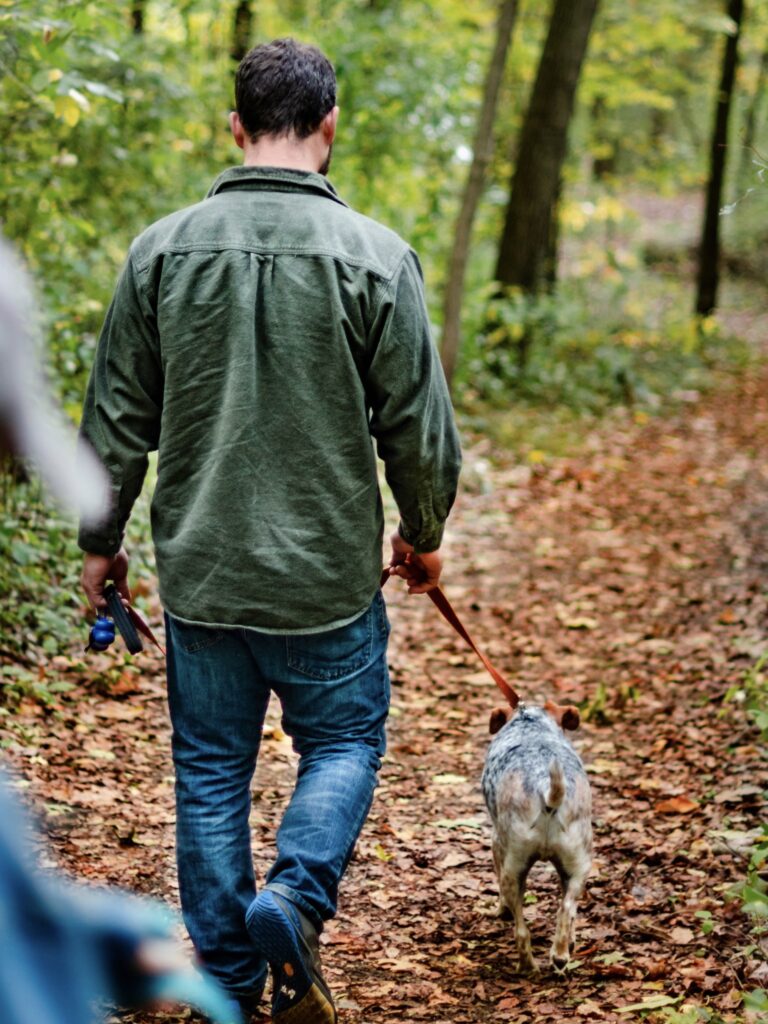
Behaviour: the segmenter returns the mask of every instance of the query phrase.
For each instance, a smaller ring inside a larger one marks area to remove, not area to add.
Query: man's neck
[[[316,147],[308,142],[285,138],[272,139],[263,138],[255,143],[247,142],[244,152],[244,165],[254,167],[263,166],[317,172],[322,161],[315,151]]]

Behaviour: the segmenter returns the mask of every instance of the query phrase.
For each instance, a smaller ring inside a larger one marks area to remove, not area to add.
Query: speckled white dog
[[[517,946],[522,970],[537,970],[531,947],[530,932],[523,917],[523,897],[528,871],[537,860],[552,861],[563,885],[550,961],[557,972],[563,972],[574,944],[576,907],[591,866],[592,840],[590,787],[582,762],[562,729],[577,729],[580,715],[575,707],[561,707],[549,701],[543,709],[522,704],[514,711],[498,709],[491,715],[490,732],[496,734],[489,747],[482,779],[483,794],[493,823],[492,851],[500,892],[500,916],[514,917]]]

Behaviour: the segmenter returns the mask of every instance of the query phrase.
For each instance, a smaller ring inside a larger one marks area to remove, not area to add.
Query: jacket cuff
[[[418,530],[410,528],[401,520],[397,527],[400,535],[407,543],[412,545],[416,554],[429,553],[436,551],[440,547],[444,531],[444,524],[433,523],[430,527]]]
[[[110,558],[117,554],[122,544],[122,537],[106,536],[102,533],[98,533],[81,527],[78,533],[78,547],[87,554],[94,554]]]

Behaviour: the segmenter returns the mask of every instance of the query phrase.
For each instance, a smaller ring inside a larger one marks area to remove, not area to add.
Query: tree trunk
[[[599,0],[555,0],[549,27],[529,105],[521,131],[518,153],[500,245],[495,277],[502,285],[519,286],[532,293],[538,290],[546,271],[546,258],[554,208],[567,149],[567,134],[581,68]]]
[[[502,79],[518,6],[517,0],[501,0],[498,10],[495,45],[487,72],[473,146],[473,156],[456,223],[447,281],[445,286],[443,304],[443,327],[441,347],[441,361],[450,388],[455,369],[460,343],[460,325],[465,276],[468,259],[472,227],[483,189],[487,168],[493,155],[494,143],[493,129]]]
[[[738,60],[738,46],[744,7],[743,0],[728,0],[727,13],[736,28],[726,39],[711,144],[710,173],[706,194],[704,221],[699,252],[699,264],[695,310],[698,315],[708,316],[716,306],[719,277],[720,246],[719,235],[719,223],[722,191],[725,171],[728,133],[728,122]]]
[[[745,116],[741,159],[738,176],[739,189],[747,189],[750,185],[750,177],[754,183],[754,169],[753,162],[756,155],[755,147],[759,110],[762,103],[768,71],[768,45],[763,51],[754,93],[750,102]]]
[[[594,98],[591,111],[592,133],[595,145],[598,152],[592,159],[592,172],[595,180],[599,181],[615,173],[618,140],[611,138],[606,126],[606,104],[604,95],[599,95]]]
[[[230,52],[231,59],[239,63],[245,56],[251,47],[251,42],[254,25],[254,14],[251,0],[240,0],[234,13],[232,42]]]
[[[144,14],[145,0],[132,0],[131,9],[131,22],[132,30],[134,35],[142,35],[144,30]]]
[[[557,259],[560,236],[560,222],[558,214],[559,203],[562,190],[562,177],[558,181],[552,206],[547,242],[542,266],[543,272],[543,280],[548,291],[554,292],[557,281]]]

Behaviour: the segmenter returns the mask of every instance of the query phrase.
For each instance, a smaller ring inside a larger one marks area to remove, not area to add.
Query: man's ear
[[[509,718],[511,710],[499,707],[492,711],[489,723],[489,731],[491,735],[496,734],[505,725]]]
[[[580,720],[580,714],[578,708],[572,705],[563,706],[559,705],[549,699],[544,706],[544,710],[547,711],[562,729],[567,730],[574,731],[579,728]]]
[[[321,123],[320,129],[322,131],[324,143],[330,146],[334,142],[337,127],[339,112],[339,106],[334,106],[325,117]]]
[[[234,141],[239,148],[244,149],[247,136],[247,134],[238,114],[235,110],[229,113],[229,124]]]

